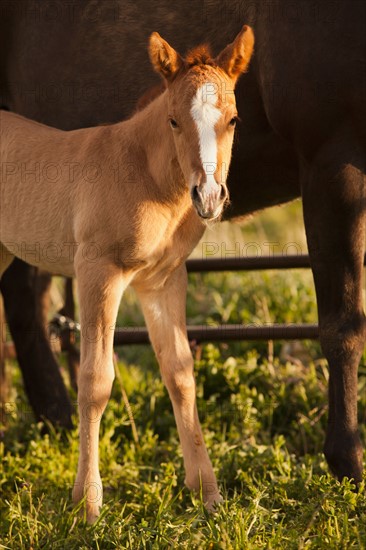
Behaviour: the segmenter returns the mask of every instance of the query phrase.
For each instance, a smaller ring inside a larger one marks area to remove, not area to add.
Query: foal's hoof
[[[86,485],[75,483],[73,490],[72,498],[75,505],[79,504],[83,499],[84,501],[80,509],[79,514],[80,518],[86,520],[88,524],[93,524],[99,516],[102,502],[101,484],[94,483],[84,484]]]
[[[81,520],[85,521],[89,524],[91,525],[95,523],[95,522],[98,518],[100,514],[100,506],[92,503],[88,503],[86,500],[85,502],[83,502],[81,507],[79,511],[78,512],[78,516]]]
[[[202,501],[207,511],[213,513],[217,511],[217,507],[223,500],[218,488],[216,480],[211,482],[202,482],[200,488],[194,487],[186,483],[187,487],[192,490],[196,493],[202,493]]]
[[[203,500],[205,507],[209,513],[216,513],[219,505],[223,502],[223,498],[219,492],[217,489],[217,491],[214,495],[210,495],[210,497],[206,499],[203,495]]]
[[[92,505],[88,505],[88,503],[86,503],[86,511],[85,509],[86,515],[86,519],[87,523],[91,525],[92,524],[97,520],[100,514],[100,507],[98,506]]]

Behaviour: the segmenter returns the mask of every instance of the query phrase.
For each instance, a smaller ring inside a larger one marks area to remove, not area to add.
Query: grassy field
[[[87,527],[71,504],[71,490],[76,470],[78,445],[77,429],[65,435],[51,430],[43,436],[42,425],[34,423],[25,398],[17,367],[10,364],[14,383],[3,416],[5,421],[0,442],[1,463],[0,548],[15,549],[165,549],[333,549],[366,548],[366,507],[365,482],[357,493],[350,482],[337,483],[329,474],[322,451],[327,415],[327,365],[316,342],[250,342],[199,346],[194,349],[199,412],[211,458],[225,499],[215,515],[208,515],[198,497],[183,487],[183,465],[171,405],[159,375],[157,364],[149,346],[118,349],[118,373],[109,405],[102,421],[100,449],[101,473],[105,489],[105,504],[97,524]],[[190,276],[187,315],[191,323],[316,322],[316,308],[310,271],[284,272],[207,274]],[[299,205],[294,203],[285,209],[276,209],[250,221],[245,227],[215,227],[206,234],[194,253],[197,258],[210,251],[223,256],[236,249],[245,254],[267,254],[269,241],[275,253],[295,252],[293,242],[306,252]],[[121,308],[119,324],[135,325],[143,322],[133,292],[128,292]],[[366,357],[365,353],[359,372],[359,416],[362,439],[366,441]],[[133,422],[122,397],[122,385],[129,399]]]

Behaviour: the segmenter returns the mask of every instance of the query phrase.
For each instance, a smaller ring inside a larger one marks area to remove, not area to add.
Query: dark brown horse
[[[0,77],[3,106],[35,120],[64,129],[68,129],[121,120],[132,112],[136,98],[158,81],[149,66],[146,51],[147,38],[152,29],[158,30],[178,49],[183,51],[207,39],[217,53],[245,23],[253,27],[256,39],[256,50],[249,72],[239,84],[237,94],[238,109],[242,121],[229,179],[232,205],[226,216],[231,218],[302,196],[308,244],[317,295],[321,345],[329,364],[329,414],[325,454],[331,469],[340,478],[348,476],[360,481],[362,473],[362,448],[357,429],[357,371],[366,336],[366,321],[362,304],[362,269],[365,244],[366,197],[365,173],[366,131],[365,72],[366,32],[366,3],[357,0],[265,1],[211,0],[207,2],[172,3],[168,0],[153,2],[125,0],[63,2],[27,0],[1,0]],[[70,409],[45,338],[34,298],[33,271],[19,261],[9,269],[2,285],[9,325],[14,339],[29,396],[37,414],[65,424],[69,422]],[[32,251],[24,251],[24,260]]]

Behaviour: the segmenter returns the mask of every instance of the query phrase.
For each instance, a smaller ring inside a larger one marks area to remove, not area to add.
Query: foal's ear
[[[235,80],[247,69],[254,49],[254,33],[250,26],[245,25],[232,43],[225,47],[225,48],[215,59],[216,64],[224,70],[229,76],[231,78]]]
[[[155,70],[163,76],[168,81],[172,81],[181,67],[183,66],[183,61],[181,57],[157,32],[153,32],[150,37],[149,42],[149,53],[151,61]]]

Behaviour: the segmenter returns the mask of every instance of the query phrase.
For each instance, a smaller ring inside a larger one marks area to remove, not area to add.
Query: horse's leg
[[[31,406],[37,419],[47,419],[54,424],[69,428],[72,427],[71,417],[72,407],[56,361],[50,347],[40,308],[37,303],[36,285],[37,269],[26,264],[16,258],[3,275],[0,286],[4,301],[7,321],[16,349],[17,357],[22,374],[27,395]]]
[[[82,259],[76,258],[75,263],[78,286],[81,329],[81,360],[78,387],[80,450],[77,475],[73,491],[73,499],[76,504],[85,494],[86,498],[86,519],[90,524],[97,518],[102,502],[103,494],[98,462],[99,429],[101,418],[110,396],[114,376],[113,353],[113,345],[114,327],[121,297],[124,289],[128,283],[122,272],[115,267],[101,261],[100,264],[89,263]]]
[[[61,348],[67,352],[67,360],[71,386],[77,393],[77,382],[80,363],[80,355],[75,343],[75,336],[74,332],[69,330],[61,333]],[[58,313],[74,320],[75,318],[75,305],[73,291],[73,281],[70,277],[65,279],[64,292],[65,300],[64,305]]]
[[[2,408],[6,401],[7,394],[8,390],[8,384],[6,376],[5,365],[5,348],[6,326],[5,317],[2,298],[0,296],[0,407]],[[13,258],[2,244],[0,242],[0,281],[3,274],[11,263]]]
[[[362,280],[365,243],[366,202],[365,163],[364,154],[355,143],[346,143],[339,137],[323,147],[311,165],[303,168],[302,181],[305,225],[317,296],[321,348],[329,364],[329,416],[324,452],[331,470],[340,479],[346,476],[360,482],[362,474],[362,449],[357,426],[357,370],[366,339],[366,322],[362,301]]]
[[[5,325],[5,317],[2,299],[0,295],[0,410],[1,416],[5,416],[1,413],[5,412],[3,408],[7,400],[8,391],[9,389],[8,385],[9,385],[6,374],[5,365],[5,338],[6,334]]]
[[[14,259],[14,257],[0,241],[0,279],[1,281],[2,276]]]
[[[159,363],[163,380],[168,390],[172,403],[182,448],[186,475],[185,482],[189,488],[198,491],[202,488],[203,500],[209,509],[216,503],[221,500],[216,479],[206,448],[197,412],[195,384],[193,369],[193,360],[187,337],[185,315],[186,291],[186,273],[185,266],[181,266],[159,290],[151,291],[136,289],[141,302],[151,341]]]

